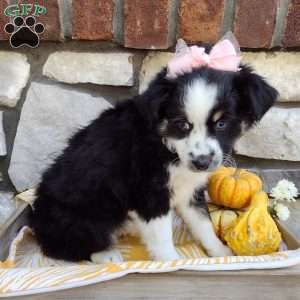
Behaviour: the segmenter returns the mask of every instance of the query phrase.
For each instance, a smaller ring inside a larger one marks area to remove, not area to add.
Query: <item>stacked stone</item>
[[[111,86],[111,91],[114,86],[134,87],[134,54],[126,52],[108,52],[102,53],[61,51],[50,54],[43,66],[43,75],[50,79],[45,82],[31,82],[26,93],[26,99],[22,107],[20,118],[13,149],[9,170],[10,177],[17,190],[21,191],[34,186],[39,182],[41,173],[66,145],[66,141],[75,130],[87,124],[93,119],[104,109],[110,106],[107,100],[103,97],[94,97],[88,93],[80,92],[68,84],[79,84],[88,83]],[[248,157],[289,162],[294,170],[287,170],[283,162],[280,166],[286,176],[298,176],[299,170],[296,162],[300,161],[300,109],[297,105],[300,98],[299,72],[300,56],[297,52],[274,52],[270,53],[264,52],[255,53],[245,52],[243,56],[243,62],[251,65],[281,92],[278,104],[268,112],[261,122],[239,140],[236,146],[236,153]],[[0,105],[12,108],[16,106],[24,88],[28,85],[30,74],[30,66],[25,55],[6,51],[0,53]],[[145,90],[149,82],[160,69],[165,66],[172,55],[170,52],[150,52],[143,61],[139,75],[139,88],[140,92]],[[2,123],[1,125],[0,140],[0,155],[6,155],[6,146]],[[282,171],[271,170],[272,175],[279,179]],[[270,174],[265,171],[263,175],[269,178]],[[253,166],[257,165],[253,159]],[[295,162],[294,167],[291,162]]]

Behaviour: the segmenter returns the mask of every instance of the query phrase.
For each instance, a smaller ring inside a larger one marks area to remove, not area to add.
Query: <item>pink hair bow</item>
[[[183,40],[178,40],[176,48],[175,56],[169,61],[168,65],[168,69],[167,78],[175,78],[179,75],[191,72],[194,68],[198,68],[202,66],[205,66],[219,70],[228,71],[238,71],[241,58],[239,46],[237,42],[232,33],[227,33],[221,40],[214,45],[209,54],[205,53],[205,48],[201,47],[195,46],[188,47]]]

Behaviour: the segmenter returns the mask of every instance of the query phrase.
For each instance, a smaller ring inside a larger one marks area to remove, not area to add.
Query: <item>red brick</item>
[[[275,26],[277,9],[278,5],[278,0],[241,0],[237,1],[235,17],[234,24],[234,32],[241,46],[241,47],[252,48],[267,48],[271,46],[272,38]]]
[[[5,25],[9,22],[9,18],[5,16],[4,15],[4,11],[5,9],[8,5],[8,0],[2,0],[4,1],[0,1],[0,40],[6,40],[10,37],[9,36],[4,30]]]
[[[291,0],[291,1],[288,8],[288,12],[285,25],[284,35],[282,43],[283,43],[283,46],[287,47],[291,47],[300,46],[300,0]]]
[[[114,4],[114,0],[73,0],[73,10],[72,8],[73,16],[72,24],[73,28],[73,35],[72,33],[74,39],[95,40],[111,40],[113,37],[113,24]]]
[[[45,15],[41,15],[37,17],[37,22],[41,22],[44,26],[45,27],[45,31],[40,36],[42,40],[48,40],[53,41],[60,40],[62,39],[61,26],[59,12],[59,7],[58,0],[44,1],[46,0],[18,0],[18,4],[19,3],[38,4],[46,7],[47,8],[47,12]]]
[[[220,32],[222,27],[224,15],[224,9],[225,7],[224,0],[182,0],[181,2],[179,16],[179,35],[184,39],[189,42],[203,42],[212,43],[217,41],[220,37]]]
[[[171,45],[171,41],[169,37],[169,12],[171,0],[129,0],[125,0],[124,7],[125,11],[124,16],[124,39],[125,47],[148,49],[167,49]]]

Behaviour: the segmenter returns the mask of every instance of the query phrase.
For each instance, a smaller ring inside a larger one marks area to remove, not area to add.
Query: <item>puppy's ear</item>
[[[264,78],[254,73],[250,67],[242,65],[240,70],[236,75],[234,84],[236,89],[238,93],[238,113],[246,124],[250,126],[254,123],[260,120],[263,116],[270,108],[274,103],[278,97],[278,93],[276,89],[271,86],[266,82]]]
[[[164,113],[164,109],[167,102],[171,99],[174,92],[175,86],[175,80],[171,80],[166,77],[167,71],[165,67],[160,73],[158,73],[156,77],[152,80],[147,89],[143,94],[139,96],[139,101],[138,99],[137,105],[140,111],[148,122],[150,126],[157,124],[163,117]]]

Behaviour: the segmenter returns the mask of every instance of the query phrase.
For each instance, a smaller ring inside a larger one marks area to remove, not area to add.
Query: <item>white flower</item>
[[[274,199],[276,201],[286,201],[290,202],[295,201],[297,200],[295,199],[298,195],[298,190],[294,183],[289,181],[285,179],[281,180],[280,180],[274,188],[273,187],[270,194]]]
[[[287,206],[286,206],[282,204],[279,203],[274,206],[274,210],[276,214],[276,215],[279,219],[280,220],[285,221],[289,218],[290,214],[290,212]]]

